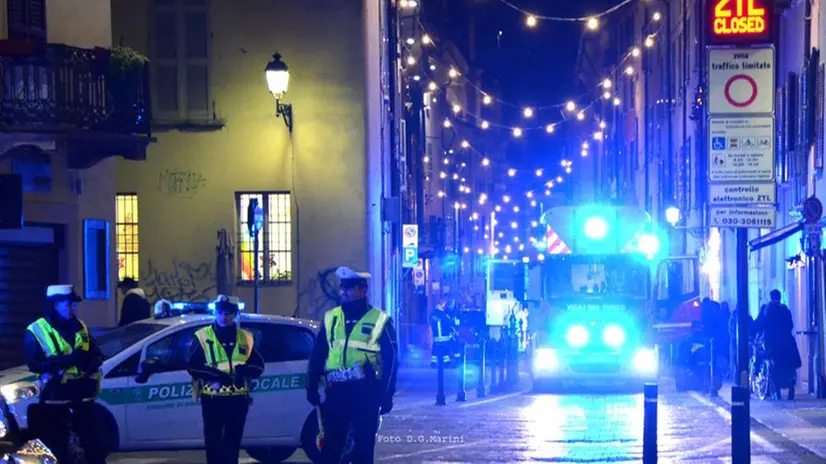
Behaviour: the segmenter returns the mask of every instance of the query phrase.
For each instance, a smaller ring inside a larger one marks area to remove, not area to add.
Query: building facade
[[[390,180],[398,159],[394,102],[398,93],[391,81],[397,63],[389,59],[391,17],[398,14],[385,1],[341,2],[292,2],[212,0],[114,0],[112,9],[114,41],[127,44],[149,56],[155,137],[145,163],[118,162],[116,181],[119,212],[119,277],[136,276],[151,300],[204,301],[215,297],[220,280],[253,310],[255,266],[259,269],[260,313],[317,318],[334,305],[338,292],[334,269],[342,265],[372,273],[371,302],[397,315],[400,264],[398,239],[398,185],[391,185]],[[292,105],[289,117],[281,117],[265,80],[265,68],[278,52],[290,70],[289,90],[279,103]],[[246,211],[251,199],[257,199],[264,213],[257,260]],[[218,231],[230,239],[230,272],[218,265]]]
[[[128,158],[138,164],[145,158],[150,136],[146,65],[126,49],[112,46],[110,0],[68,0],[64,1],[22,0],[1,0],[0,5],[0,172],[5,183],[18,178],[22,186],[22,227],[0,230],[0,309],[3,340],[6,348],[0,362],[3,368],[22,363],[22,339],[27,325],[42,314],[48,284],[71,283],[86,301],[79,307],[79,316],[95,327],[116,323],[115,230],[116,158]],[[13,189],[5,190],[1,199],[6,212],[21,200]]]

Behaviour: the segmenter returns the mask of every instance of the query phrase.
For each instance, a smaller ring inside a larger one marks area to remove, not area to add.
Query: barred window
[[[139,280],[139,246],[138,213],[138,196],[134,193],[122,193],[116,195],[116,232],[118,275],[119,282],[128,276]]]
[[[253,263],[255,262],[254,243],[248,227],[247,209],[252,199],[257,199],[264,213],[264,226],[258,237],[259,253],[257,263],[260,280],[265,282],[286,283],[292,282],[292,237],[291,194],[287,192],[262,192],[260,193],[237,193],[238,233],[240,282],[253,282],[255,277]]]

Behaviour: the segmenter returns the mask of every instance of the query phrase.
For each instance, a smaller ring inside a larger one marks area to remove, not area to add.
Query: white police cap
[[[215,310],[225,310],[236,311],[236,312],[240,310],[240,300],[237,296],[218,295],[214,303]]]
[[[61,285],[51,285],[47,287],[46,295],[48,300],[53,301],[70,301],[79,302],[83,299],[75,292],[74,285],[69,285],[63,284]]]
[[[341,280],[367,280],[371,278],[370,274],[366,272],[357,272],[345,266],[342,266],[336,269],[336,276]]]

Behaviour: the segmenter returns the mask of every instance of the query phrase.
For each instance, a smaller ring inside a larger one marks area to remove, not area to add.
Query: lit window
[[[139,243],[138,220],[138,195],[133,193],[116,194],[116,232],[118,275],[118,280],[123,281],[127,276],[139,280]]]
[[[259,254],[258,259],[258,269],[260,281],[287,283],[291,282],[292,276],[292,233],[291,210],[291,194],[287,192],[281,192],[267,193],[243,193],[237,194],[237,209],[239,217],[238,223],[240,274],[240,281],[245,282],[254,282],[254,243],[248,227],[247,209],[251,199],[257,199],[263,211],[264,217],[264,226],[258,237]]]

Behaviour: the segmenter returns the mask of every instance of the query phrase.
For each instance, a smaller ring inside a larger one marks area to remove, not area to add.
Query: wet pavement
[[[401,382],[395,410],[385,418],[377,440],[377,462],[477,463],[482,462],[562,462],[609,463],[640,462],[642,454],[643,399],[641,394],[535,394],[525,390],[493,395],[478,400],[471,390],[465,403],[455,403],[455,388],[448,392],[448,405],[441,407],[434,406],[435,397],[427,382]],[[714,401],[695,393],[678,393],[664,384],[660,389],[659,414],[659,462],[724,463],[731,462],[730,415],[721,400]],[[766,427],[752,427],[752,458],[754,463],[824,463],[826,459]],[[108,462],[117,464],[158,463],[188,463],[203,462],[203,452],[167,452],[163,453],[133,453],[114,456]],[[307,462],[303,454],[297,452],[289,462]],[[246,457],[242,462],[255,462]]]

